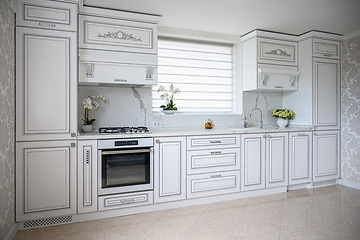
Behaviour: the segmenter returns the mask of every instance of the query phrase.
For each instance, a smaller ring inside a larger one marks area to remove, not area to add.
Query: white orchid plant
[[[91,95],[84,99],[83,98],[83,103],[85,111],[85,118],[81,120],[83,120],[85,125],[90,125],[94,123],[96,119],[90,119],[89,117],[89,113],[93,108],[96,112],[100,107],[100,105],[94,100],[92,99],[99,99],[103,101],[105,103],[107,102],[106,98],[101,95]]]
[[[177,110],[177,106],[176,108],[173,99],[175,94],[180,94],[181,92],[179,88],[175,88],[173,85],[173,83],[171,83],[169,90],[166,90],[164,86],[160,85],[158,90],[156,91],[159,92],[164,92],[161,96],[160,94],[161,99],[165,100],[166,101],[166,105],[161,105],[160,108],[162,108],[164,110]]]

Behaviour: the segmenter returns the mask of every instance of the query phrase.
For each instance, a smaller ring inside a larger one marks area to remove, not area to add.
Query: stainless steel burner
[[[148,128],[146,127],[101,127],[99,128],[99,132],[100,134],[115,133],[144,133],[149,132]]]

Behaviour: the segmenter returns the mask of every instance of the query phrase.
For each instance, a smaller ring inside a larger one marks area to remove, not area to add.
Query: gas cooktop
[[[99,132],[100,134],[104,134],[115,133],[113,134],[120,133],[145,133],[149,132],[148,128],[146,127],[140,126],[142,127],[101,127],[99,128]]]

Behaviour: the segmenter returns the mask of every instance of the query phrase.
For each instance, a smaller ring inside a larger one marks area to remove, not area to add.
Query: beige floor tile
[[[138,238],[136,237],[143,238],[149,240],[155,240],[162,239],[166,240],[171,239],[180,239],[186,232],[190,227],[176,223],[159,220],[156,221],[149,226],[136,234],[134,239]]]
[[[161,216],[161,220],[166,221],[173,222],[184,225],[191,225],[197,221],[204,213],[206,211],[196,211],[195,208],[193,212],[191,209],[186,208],[182,208],[180,209],[172,209],[167,211]]]
[[[243,221],[239,222],[239,223],[235,229],[234,234],[246,237],[251,237],[251,238],[267,240],[272,239],[279,239],[280,233],[280,224],[270,222],[266,222],[251,220],[246,220],[248,221]]]
[[[185,235],[180,239],[185,240],[229,240],[233,232],[233,230],[225,229],[219,227],[215,228],[208,227],[208,228],[205,227],[200,224],[196,223],[192,228],[187,231]]]
[[[121,232],[116,229],[103,228],[95,231],[91,233],[87,236],[82,239],[83,240],[131,240],[135,239],[140,240],[145,240],[138,237],[135,238],[134,236],[125,234]]]
[[[307,215],[303,215],[295,214],[291,215],[284,213],[282,220],[282,226],[284,225],[288,225],[290,226],[303,228],[310,229],[326,231],[326,227],[322,217],[320,216],[322,215],[313,215],[311,214]]]
[[[282,211],[283,203],[281,202],[277,202],[275,203],[271,203],[263,204],[252,206],[248,206],[245,210],[243,214],[241,216],[241,221],[246,221],[250,220],[259,221],[271,222],[280,224],[282,216]]]
[[[251,237],[247,236],[244,236],[240,234],[235,233],[231,236],[230,240],[258,240],[258,238]],[[278,240],[279,238],[277,237],[272,240]]]
[[[324,217],[324,221],[328,232],[333,232],[351,235],[356,235],[360,234],[360,221],[356,220],[352,220],[347,218],[332,218]]]
[[[329,238],[331,240],[356,240],[360,239],[360,234],[356,234],[356,233],[352,235],[351,233],[346,233],[332,232],[328,232]]]
[[[240,217],[240,216],[239,212],[234,211],[230,210],[220,210],[216,211],[208,212],[204,214],[196,221],[196,225],[205,229],[210,229],[217,228],[230,230],[232,231],[236,226],[239,221]]]
[[[209,207],[208,211],[219,210],[227,210],[225,209],[233,210],[237,210],[235,209],[246,207],[250,199],[251,198],[245,198],[241,199],[229,201],[220,202],[214,203]]]
[[[263,204],[275,203],[282,202],[286,199],[286,193],[279,193],[281,194],[264,195],[266,196],[253,197],[249,199],[248,206]]]
[[[328,234],[326,231],[317,230],[305,228],[301,228],[288,225],[282,225],[281,229],[280,240],[327,240],[329,239]]]
[[[360,221],[360,208],[354,207],[349,207],[341,206],[333,207],[326,205],[325,205],[321,207],[323,217],[326,218],[346,218],[352,220],[356,220]]]

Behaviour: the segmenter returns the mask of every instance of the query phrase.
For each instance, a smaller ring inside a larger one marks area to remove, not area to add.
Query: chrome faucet
[[[253,108],[250,112],[250,116],[251,118],[252,111],[255,110],[259,110],[261,115],[260,126],[261,129],[263,129],[263,125],[262,112],[259,108]]]

